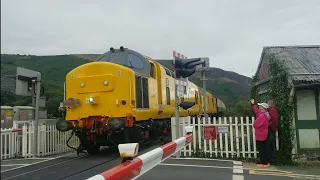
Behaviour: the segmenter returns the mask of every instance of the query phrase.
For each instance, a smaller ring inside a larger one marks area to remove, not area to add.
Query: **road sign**
[[[217,135],[215,134],[217,134],[216,131],[216,126],[204,126],[204,139],[207,140],[215,140]]]
[[[224,133],[222,134],[227,133],[228,133],[228,129],[229,131],[228,126],[218,126],[218,133]]]
[[[178,97],[184,97],[184,87],[181,85],[177,85],[177,89]]]

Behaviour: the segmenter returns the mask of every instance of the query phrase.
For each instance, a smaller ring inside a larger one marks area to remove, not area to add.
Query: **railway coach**
[[[64,101],[60,105],[59,110],[63,112],[64,118],[58,120],[56,126],[57,130],[63,132],[72,130],[77,137],[79,137],[81,143],[77,150],[79,151],[86,150],[90,155],[99,151],[100,146],[115,146],[121,143],[135,142],[144,143],[156,140],[163,136],[170,134],[171,127],[171,119],[175,114],[175,84],[174,73],[166,67],[156,61],[133,50],[121,47],[117,49],[112,48],[107,52],[101,55],[94,61],[77,67],[69,72],[66,76]],[[203,93],[200,87],[189,81],[188,86],[184,86],[184,97],[180,98],[179,101],[187,101],[196,103],[190,108],[185,110],[180,107],[180,116],[192,116],[203,115],[204,108],[203,103],[204,98],[207,98],[207,113],[211,116],[217,115],[218,109],[217,98],[208,92]]]

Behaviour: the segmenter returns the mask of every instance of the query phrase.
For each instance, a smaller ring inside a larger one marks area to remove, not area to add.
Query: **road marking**
[[[301,178],[316,179],[320,179],[320,176],[318,175],[311,175],[299,174],[295,174],[291,172],[277,172],[265,171],[249,170],[249,174],[258,175],[275,176],[282,176],[294,178]]]
[[[232,180],[244,180],[244,179],[243,175],[233,175],[233,176]]]
[[[4,166],[2,167],[11,166],[26,166],[31,164],[8,164],[6,165],[1,165],[1,167]]]
[[[242,162],[240,161],[233,161],[233,180],[243,180],[244,178],[243,173],[243,169]]]
[[[233,169],[233,173],[239,174],[243,174],[243,170],[242,166],[235,166],[234,164]]]
[[[202,160],[211,161],[215,161],[230,162],[236,162],[232,160],[217,159],[205,158],[178,158],[172,157],[168,159],[170,159],[186,160]],[[241,162],[242,165],[242,162],[240,161],[235,161],[237,162]]]
[[[171,166],[177,166],[192,167],[198,167],[209,168],[213,168],[228,169],[233,169],[233,167],[229,167],[215,166],[200,165],[196,165],[182,164],[173,164],[161,163],[158,165]]]
[[[241,165],[244,164],[240,161],[233,161],[233,164],[236,165]]]

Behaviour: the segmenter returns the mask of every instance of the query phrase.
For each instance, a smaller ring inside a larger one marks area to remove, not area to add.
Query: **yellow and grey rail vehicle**
[[[65,90],[65,99],[61,104],[59,109],[64,112],[64,118],[58,121],[56,125],[57,129],[63,132],[72,130],[80,140],[81,144],[77,151],[85,150],[90,154],[98,152],[101,146],[115,146],[120,143],[135,142],[144,143],[157,140],[162,136],[166,136],[171,134],[171,119],[175,114],[175,81],[173,72],[156,61],[137,52],[121,46],[119,50],[112,48],[107,52],[99,56],[95,61],[81,65],[72,70],[66,75]],[[180,116],[195,116],[203,114],[203,98],[207,98],[207,112],[211,117],[217,113],[217,98],[208,92],[204,94],[200,92],[200,88],[190,81],[185,89],[183,101],[195,102],[195,105],[186,110],[180,108]]]

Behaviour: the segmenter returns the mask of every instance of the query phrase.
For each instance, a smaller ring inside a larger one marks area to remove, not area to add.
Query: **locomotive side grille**
[[[144,107],[142,105],[142,96],[143,92],[142,91],[143,87],[142,89],[141,77],[139,76],[135,76],[135,79],[136,83],[135,81],[136,91],[136,108],[140,108]]]
[[[142,78],[142,87],[146,87],[144,88],[143,89],[143,108],[149,108],[149,99],[148,84],[148,79],[146,78]]]
[[[136,107],[139,108],[149,108],[149,98],[148,83],[148,79],[140,76],[135,75],[136,83],[136,102]]]

